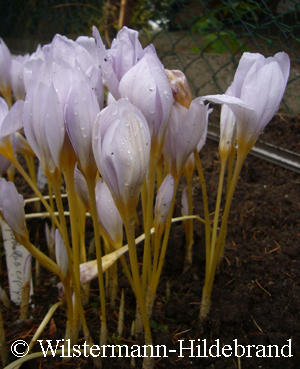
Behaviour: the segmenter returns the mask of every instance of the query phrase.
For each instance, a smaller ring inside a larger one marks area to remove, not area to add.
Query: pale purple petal
[[[8,182],[4,179],[0,177],[0,208],[5,220],[12,230],[16,233],[27,238],[28,234],[25,221],[24,202],[23,196],[18,193],[16,187],[12,182]]]
[[[60,233],[58,229],[56,229],[55,234],[55,253],[58,269],[63,280],[66,276],[68,271],[68,257],[65,245]]]
[[[18,100],[13,105],[4,119],[0,128],[0,137],[4,137],[9,135],[22,129],[23,125],[22,118],[23,114],[24,102],[23,100]]]
[[[93,127],[96,117],[100,110],[96,97],[89,83],[85,80],[73,81],[65,107],[65,116],[66,128],[70,139],[79,161],[81,168],[85,175],[85,171],[96,167],[92,147],[92,133]]]
[[[95,191],[96,193],[96,198],[98,218],[99,223],[103,226],[107,233],[115,244],[117,246],[122,244],[123,234],[123,222],[119,212],[114,202],[110,191],[108,187],[105,182],[100,179],[97,183]]]
[[[0,38],[0,89],[7,89],[11,84],[10,72],[11,64],[11,56],[10,52],[8,48],[1,37]]]

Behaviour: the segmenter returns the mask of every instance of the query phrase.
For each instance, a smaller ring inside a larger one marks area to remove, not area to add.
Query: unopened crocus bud
[[[45,231],[47,247],[48,247],[49,257],[53,260],[55,260],[55,233],[54,229],[49,227],[48,223],[45,223]]]
[[[232,111],[227,104],[223,104],[221,109],[220,122],[220,134],[219,151],[221,159],[226,160],[231,152],[234,141],[236,134],[236,119]],[[229,87],[226,92],[226,94],[231,95],[231,87]]]
[[[200,97],[193,100],[189,109],[176,102],[173,107],[171,117],[169,122],[165,144],[163,150],[164,161],[167,172],[172,174],[174,178],[180,176],[189,157],[199,144],[204,135],[207,129],[209,111],[209,106],[204,104],[203,99]]]
[[[61,279],[64,280],[66,277],[68,270],[68,257],[65,245],[60,233],[58,229],[56,229],[55,234],[55,250],[56,260]]]
[[[151,49],[148,49],[143,58],[124,75],[120,82],[119,89],[120,94],[141,110],[148,123],[151,135],[152,143],[159,148],[164,140],[174,100],[168,78],[158,57]]]
[[[174,180],[171,174],[168,174],[165,178],[160,187],[157,194],[154,214],[155,214],[154,222],[154,226],[156,230],[160,229],[162,231],[164,230],[169,212],[174,192]]]
[[[96,175],[97,169],[92,149],[92,131],[96,117],[100,110],[96,97],[87,78],[82,78],[80,81],[74,80],[71,86],[67,100],[64,112],[66,127],[70,140],[75,151],[82,171],[85,177],[91,176],[94,179]]]
[[[32,256],[33,255],[29,254],[26,259],[24,264],[24,268],[23,275],[22,274],[23,279],[22,281],[23,283],[23,287],[26,283],[27,284],[29,285],[31,281],[31,272]]]
[[[1,37],[0,39],[0,91],[7,101],[9,101],[8,98],[11,99],[10,94],[11,96],[11,80],[10,76],[11,60],[11,55],[9,50]]]
[[[121,99],[101,111],[96,120],[93,133],[93,149],[95,158],[100,174],[108,186],[111,192],[116,205],[123,219],[124,217],[128,220],[134,217],[142,185],[145,179],[147,173],[149,162],[151,141],[149,127],[142,113],[133,105],[125,99]]]
[[[75,165],[74,172],[74,180],[75,190],[84,206],[86,210],[90,211],[90,202],[87,184],[85,179],[83,175],[79,169]]]
[[[11,67],[10,71],[11,77],[11,85],[13,93],[14,96],[16,100],[23,100],[25,99],[26,91],[24,81],[24,66],[25,62],[29,59],[29,54],[25,54],[27,55],[18,55],[16,58],[12,59]]]
[[[0,178],[0,208],[2,215],[6,222],[15,233],[28,239],[29,238],[28,231],[26,227],[25,218],[24,205],[25,205],[24,201],[23,196],[18,193],[15,185],[11,182],[7,182],[4,178]]]
[[[96,41],[99,54],[99,60],[102,72],[104,82],[110,92],[111,92],[115,99],[119,99],[121,96],[118,89],[120,81],[126,72],[136,64],[142,57],[144,53],[142,46],[138,38],[138,32],[134,30],[124,27],[119,31],[117,37],[113,41],[110,49],[106,50],[105,46],[102,41],[99,33],[96,27],[93,27],[93,35]]]
[[[80,279],[81,283],[86,283],[97,277],[98,273],[98,271],[97,260],[93,260],[88,262],[80,264]],[[128,246],[126,245],[111,253],[107,254],[101,258],[102,264],[102,271],[103,273],[111,267],[119,258],[123,254],[128,251]]]
[[[101,224],[113,242],[116,247],[122,246],[123,232],[123,222],[119,212],[114,202],[110,191],[106,183],[100,179],[97,183],[95,191],[96,193],[96,199],[98,218],[99,223]]]
[[[42,165],[46,176],[53,174],[57,167],[59,170],[61,166],[61,152],[65,134],[62,105],[53,84],[49,86],[42,82],[39,82],[35,84],[31,84],[28,89],[24,106],[23,119],[25,135],[29,143]]]
[[[182,71],[178,70],[171,70],[165,69],[172,91],[174,99],[174,100],[188,109],[193,99],[193,98],[187,79],[185,75]]]

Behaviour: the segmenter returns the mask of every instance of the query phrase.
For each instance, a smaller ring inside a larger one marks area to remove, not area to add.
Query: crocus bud
[[[173,178],[180,176],[189,157],[199,143],[206,131],[208,122],[208,116],[210,112],[207,105],[204,104],[203,99],[200,97],[193,100],[189,109],[176,102],[173,107],[166,138],[165,144],[163,150],[164,161],[167,172],[172,174]]]
[[[118,90],[120,81],[125,73],[137,63],[142,57],[144,53],[141,45],[138,39],[138,32],[134,30],[123,27],[118,33],[117,38],[113,40],[110,50],[106,50],[99,33],[96,27],[93,27],[93,35],[96,40],[99,54],[99,59],[104,82],[110,92],[111,92],[115,99],[119,99],[121,96]]]
[[[31,281],[31,276],[32,276],[31,272],[32,256],[33,255],[29,254],[26,259],[24,265],[24,271],[22,277],[22,281],[23,285],[27,284],[29,285]]]
[[[2,215],[6,222],[14,232],[26,238],[29,237],[25,222],[24,201],[23,196],[18,193],[15,185],[11,182],[7,182],[4,178],[0,178],[0,208]]]
[[[125,216],[128,220],[134,216],[141,188],[146,176],[149,164],[150,148],[151,141],[149,128],[143,114],[133,105],[125,99],[121,99],[110,105],[101,111],[96,120],[93,133],[93,149],[95,158],[100,174],[108,186],[111,192],[116,205],[123,219]]]
[[[49,257],[53,260],[55,260],[55,233],[54,229],[49,227],[48,223],[45,223],[45,231],[47,247],[48,247]]]
[[[193,98],[187,79],[185,75],[182,71],[178,70],[171,70],[165,69],[172,91],[174,99],[174,100],[188,109],[193,99]]]
[[[42,82],[30,86],[27,93],[24,108],[23,116],[24,130],[27,140],[41,163],[44,171],[47,177],[53,173],[57,167],[59,170],[61,166],[61,151],[65,134],[62,105],[59,99],[56,91],[53,85],[48,86]]]
[[[85,73],[93,65],[99,64],[95,60],[95,63],[89,51],[79,43],[67,38],[68,37],[56,34],[53,39],[49,47],[49,58],[57,61],[62,60],[66,63],[73,68],[81,68]],[[45,48],[43,46],[43,51]]]
[[[84,206],[86,210],[90,211],[90,202],[87,184],[85,179],[83,175],[79,169],[75,165],[74,172],[74,180],[75,190]]]
[[[160,229],[162,231],[164,230],[169,212],[174,192],[174,180],[170,173],[165,178],[160,187],[157,194],[154,214],[155,214],[154,222],[154,226],[156,230]]]
[[[163,143],[165,136],[173,104],[173,97],[170,85],[167,76],[159,59],[155,53],[150,49],[145,54],[142,59],[125,74],[120,82],[119,89],[120,94],[141,110],[148,123],[151,135],[152,142],[159,146]]]
[[[93,260],[88,262],[80,264],[80,279],[81,283],[86,283],[97,277],[98,273],[97,260]],[[111,253],[107,254],[101,258],[102,266],[102,271],[103,273],[111,267],[118,259],[123,254],[128,251],[128,246],[126,245]]]
[[[68,270],[68,257],[65,245],[60,233],[58,229],[56,229],[55,234],[55,250],[56,260],[61,279],[64,280],[66,277]]]
[[[236,134],[236,120],[234,115],[232,111],[227,104],[223,104],[221,109],[220,122],[220,134],[219,151],[221,159],[227,160],[228,157],[232,149],[232,147]],[[232,96],[231,86],[226,90],[226,94]]]
[[[85,177],[90,176],[95,177],[97,169],[92,150],[92,131],[96,117],[100,110],[96,97],[89,82],[86,78],[82,78],[80,81],[74,80],[71,86],[67,100],[64,113],[65,119],[66,127],[70,140],[75,151],[82,171]]]
[[[18,55],[16,58],[12,59],[11,70],[10,68],[11,80],[11,85],[13,93],[14,96],[16,100],[23,100],[25,99],[26,91],[24,81],[24,64],[29,58],[29,54],[25,54],[27,55]]]
[[[10,96],[11,90],[10,67],[11,69],[11,55],[9,50],[1,37],[0,40],[0,91],[3,95],[5,97]]]
[[[260,133],[272,118],[277,110],[282,99],[286,86],[289,74],[290,66],[290,60],[286,53],[282,52],[277,54],[273,57],[265,58],[260,54],[244,53],[241,59],[231,86],[231,95],[226,94],[222,95],[212,95],[206,96],[203,98],[216,103],[227,104],[234,114],[236,119],[237,131],[237,141],[238,151],[242,150],[247,154],[253,146],[257,139]]]
[[[110,191],[108,187],[105,182],[104,183],[101,178],[97,183],[95,191],[96,193],[96,199],[98,218],[99,223],[101,224],[117,248],[122,245],[123,233],[123,222],[119,212],[114,202]]]

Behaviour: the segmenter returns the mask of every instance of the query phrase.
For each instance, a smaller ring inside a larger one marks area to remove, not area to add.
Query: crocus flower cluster
[[[0,91],[5,99],[0,98],[0,175],[4,174],[11,162],[16,166],[40,198],[52,219],[52,241],[55,245],[55,262],[31,245],[26,227],[23,200],[12,183],[0,177],[0,213],[18,238],[36,259],[61,278],[68,309],[66,337],[76,342],[81,321],[87,341],[90,338],[81,301],[80,282],[87,282],[98,273],[101,305],[101,332],[100,343],[105,344],[107,335],[104,284],[102,271],[106,271],[106,288],[113,290],[111,298],[115,300],[117,275],[116,264],[118,257],[137,299],[136,336],[140,334],[139,327],[144,326],[146,344],[152,343],[149,321],[166,251],[178,186],[183,173],[186,177],[188,185],[183,194],[183,213],[191,264],[191,246],[193,242],[193,225],[185,220],[193,218],[192,181],[195,164],[201,181],[203,200],[207,260],[201,318],[209,311],[211,290],[216,267],[222,251],[231,201],[243,161],[262,130],[276,112],[284,93],[289,73],[289,57],[283,52],[266,59],[260,54],[243,53],[232,84],[223,95],[211,95],[193,98],[185,75],[180,71],[165,70],[152,44],[144,49],[138,39],[138,32],[124,27],[113,41],[109,50],[105,46],[98,31],[94,26],[92,38],[81,36],[75,41],[57,34],[50,44],[38,47],[35,53],[12,59],[9,50],[0,38]],[[223,104],[221,116],[221,136],[219,149],[222,167],[212,237],[205,184],[199,153],[205,143],[210,109],[206,101]],[[30,180],[15,156],[17,152],[29,156],[36,155],[49,181],[49,190],[54,191],[59,218],[54,213],[53,199],[48,203],[35,186],[33,172]],[[92,216],[96,239],[97,261],[86,263],[85,230],[86,210]],[[145,245],[141,274],[138,265],[135,235],[135,225],[137,218],[137,206],[140,199],[142,204]],[[235,171],[229,170],[230,177],[222,223],[218,234],[218,216],[225,166],[229,157],[231,165],[236,160]],[[69,234],[60,192],[62,177],[65,181],[70,212],[71,238]],[[106,255],[102,257],[100,234],[104,241]],[[128,245],[122,247],[124,226]],[[130,268],[123,254],[129,251]],[[81,288],[88,294],[88,285]],[[109,93],[105,97],[104,85]]]

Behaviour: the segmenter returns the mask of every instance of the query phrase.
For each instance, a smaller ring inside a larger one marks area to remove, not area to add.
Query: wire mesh
[[[264,0],[260,1],[208,0],[176,0],[171,1],[145,0],[126,0],[124,24],[140,31],[140,38],[143,44],[154,43],[159,56],[167,69],[179,69],[185,72],[190,82],[193,92],[197,96],[216,93],[224,93],[231,82],[239,60],[244,51],[259,52],[266,56],[274,55],[278,51],[286,51],[291,59],[291,72],[283,102],[280,108],[282,112],[296,115],[300,113],[300,0]],[[50,42],[56,33],[63,34],[74,39],[82,34],[90,35],[93,23],[98,27],[107,40],[116,36],[121,0],[82,0],[78,2],[71,0],[27,0],[10,0],[0,12],[0,34],[14,52],[32,52],[38,43]]]

